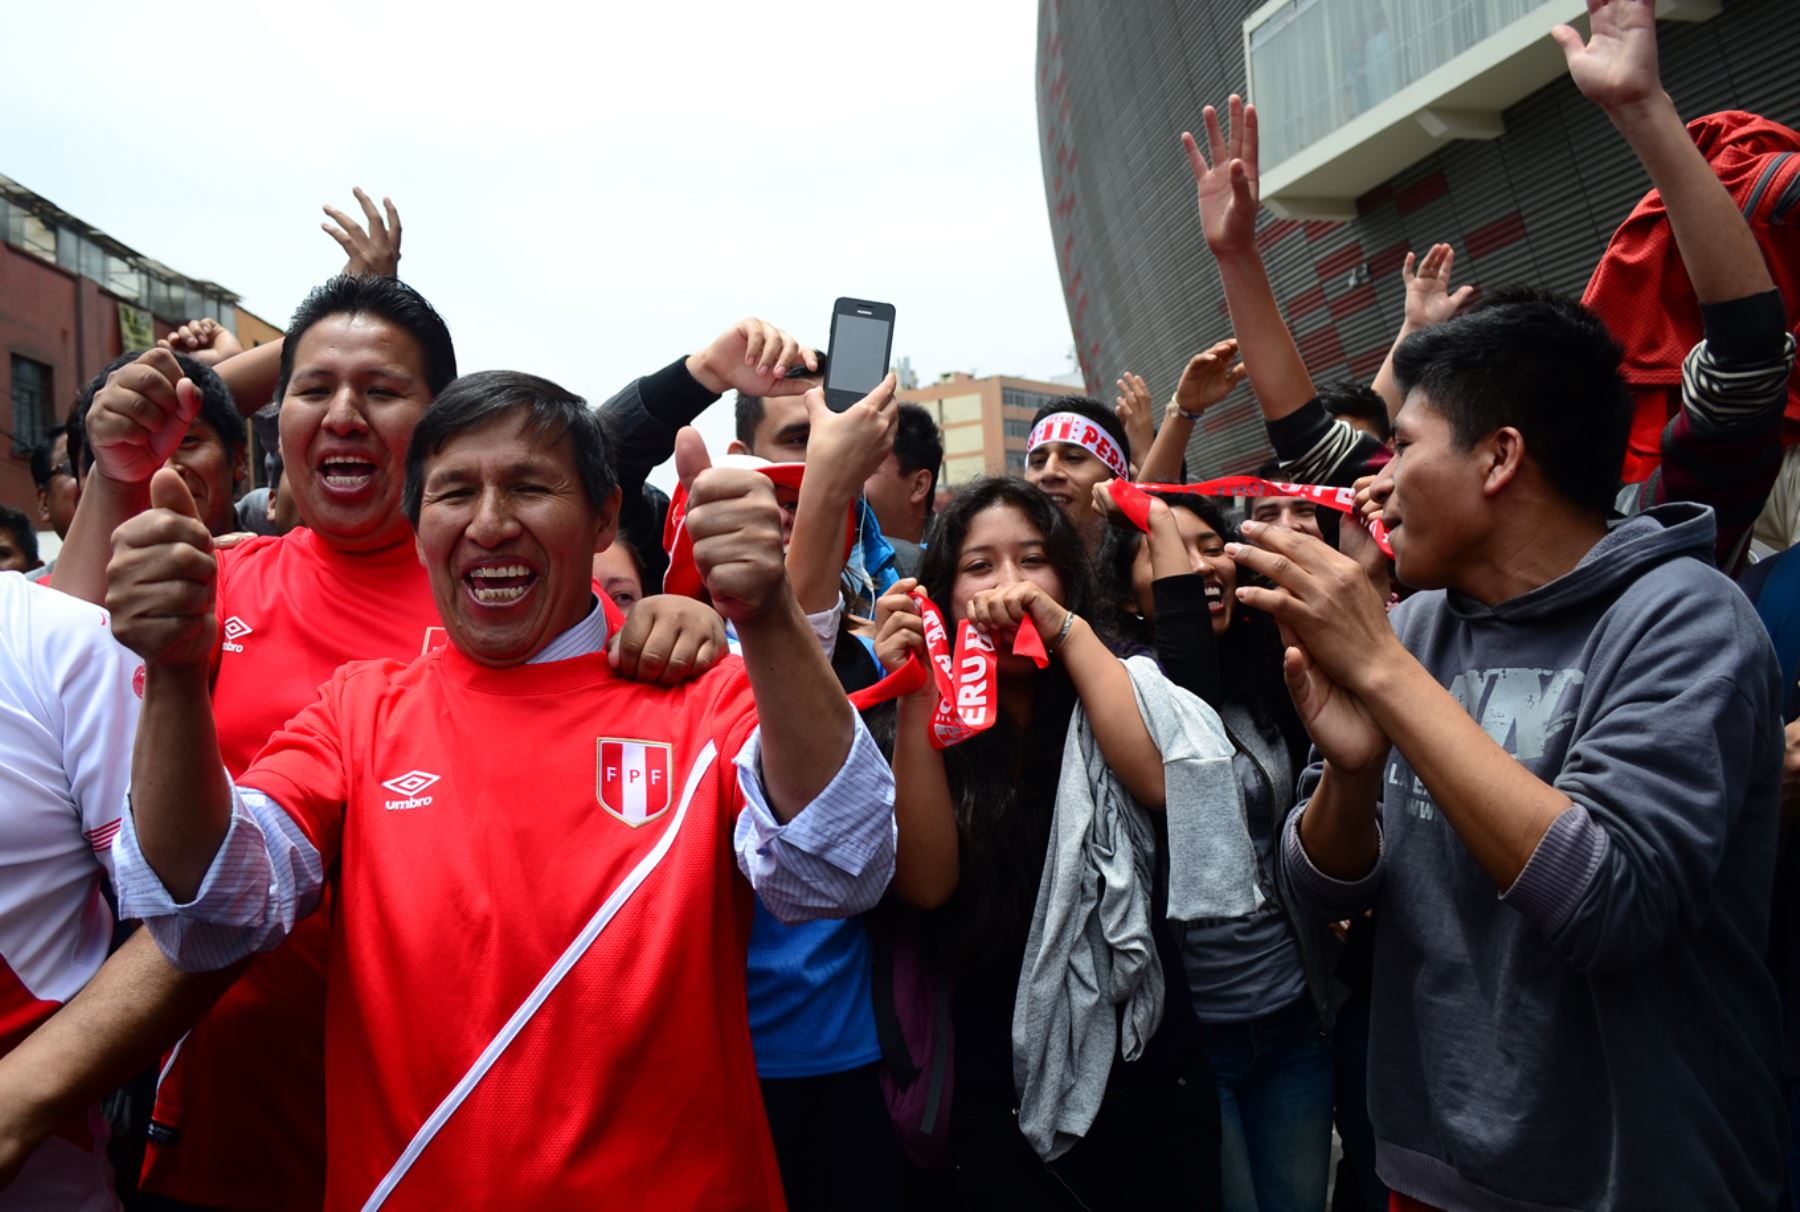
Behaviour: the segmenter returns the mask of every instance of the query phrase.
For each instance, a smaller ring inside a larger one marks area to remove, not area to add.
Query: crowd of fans
[[[362,217],[329,211],[347,265],[302,302],[282,340],[248,350],[206,320],[103,368],[31,460],[42,522],[63,540],[53,567],[38,560],[34,519],[0,511],[0,602],[0,1209],[711,1208],[1739,1209],[1800,1206],[1800,940],[1793,833],[1800,772],[1800,563],[1750,542],[1795,534],[1779,485],[1796,446],[1792,272],[1770,237],[1800,185],[1800,134],[1743,199],[1703,150],[1660,87],[1652,0],[1589,0],[1591,35],[1556,29],[1574,81],[1628,142],[1655,188],[1608,250],[1585,304],[1526,286],[1454,287],[1449,245],[1405,261],[1405,323],[1373,384],[1313,382],[1257,252],[1258,116],[1235,97],[1184,142],[1232,330],[1179,367],[1161,418],[1143,376],[1121,374],[1114,403],[1070,395],[1038,411],[1024,473],[939,489],[940,433],[887,379],[845,412],[825,406],[822,355],[773,323],[748,318],[594,406],[525,372],[459,373],[449,325],[398,273],[400,215],[357,191]],[[1247,379],[1274,454],[1255,476],[1191,484],[1183,462],[1198,420]],[[731,393],[736,437],[710,453],[691,424]],[[264,489],[247,495],[247,416],[269,450]],[[680,480],[672,498],[647,482],[672,457]]]

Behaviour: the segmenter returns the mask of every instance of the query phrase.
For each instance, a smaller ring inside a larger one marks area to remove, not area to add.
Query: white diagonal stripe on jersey
[[[374,1212],[383,1205],[425,1149],[471,1093],[639,886],[645,881],[671,849],[693,798],[716,757],[716,745],[710,741],[698,756],[686,782],[675,816],[651,852],[625,877],[485,1049],[465,1075],[425,1121],[401,1155],[364,1204],[362,1212]],[[643,800],[640,792],[637,811],[643,812]],[[640,762],[644,746],[638,745]]]

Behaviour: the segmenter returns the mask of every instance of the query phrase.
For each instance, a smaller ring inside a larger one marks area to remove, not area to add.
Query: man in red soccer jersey
[[[139,916],[178,966],[219,967],[279,940],[316,907],[329,870],[335,897],[327,1000],[328,1206],[588,1206],[619,1199],[670,1206],[781,1206],[780,1185],[761,1113],[743,1001],[751,887],[785,920],[860,912],[875,903],[892,872],[892,775],[846,700],[786,581],[779,512],[763,475],[708,468],[696,434],[685,433],[677,461],[691,486],[687,522],[710,596],[736,624],[744,655],[673,691],[621,680],[602,651],[604,619],[589,587],[591,553],[610,542],[619,508],[599,421],[581,400],[536,377],[492,371],[455,382],[420,422],[407,462],[404,501],[451,645],[407,666],[390,660],[346,665],[234,782],[222,771],[206,686],[218,621],[210,604],[215,573],[179,482],[162,472],[152,485],[157,507],[119,529],[110,595],[116,632],[149,667],[133,779],[133,816],[118,858],[124,911]]]
[[[216,553],[219,630],[211,663],[211,698],[223,763],[240,774],[269,737],[316,697],[317,690],[345,660],[377,658],[410,660],[444,643],[446,634],[400,504],[405,453],[418,419],[457,371],[448,327],[423,297],[395,278],[338,276],[313,292],[297,311],[280,353],[281,447],[303,527],[282,536],[256,538]],[[184,1039],[161,1069],[142,1182],[145,1190],[192,1205],[250,1212],[300,1212],[320,1206],[324,1149],[322,1005],[328,930],[324,914],[303,924],[280,950],[263,955]],[[158,349],[111,375],[89,409],[85,433],[95,461],[58,567],[57,587],[95,602],[102,600],[112,531],[147,506],[149,479],[185,434],[199,399],[169,351]],[[134,939],[113,959],[151,989],[166,981],[165,965],[147,939]],[[662,667],[626,654],[630,673],[655,678]],[[111,968],[98,979],[122,981],[123,968]]]

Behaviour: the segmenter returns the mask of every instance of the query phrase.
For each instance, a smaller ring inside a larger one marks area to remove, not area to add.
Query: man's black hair
[[[206,421],[218,434],[226,449],[228,459],[234,463],[248,442],[247,422],[239,410],[230,390],[214,370],[177,351],[174,355],[183,373],[201,392],[201,407],[196,419]],[[95,461],[85,438],[85,419],[94,398],[114,372],[134,362],[147,351],[128,351],[113,359],[85,384],[77,397],[66,424],[70,460],[84,477]]]
[[[735,404],[735,433],[737,440],[747,448],[753,447],[756,429],[761,424],[765,412],[763,398],[738,392]]]
[[[1317,396],[1323,406],[1332,416],[1348,420],[1362,420],[1371,423],[1375,436],[1385,444],[1391,437],[1391,425],[1385,400],[1367,384],[1350,381],[1342,381],[1321,385],[1317,389]]]
[[[30,455],[30,470],[34,484],[40,490],[48,490],[54,471],[53,459],[58,438],[67,438],[68,429],[65,422],[49,428],[42,439],[33,448]]]
[[[1080,415],[1100,425],[1114,442],[1123,457],[1129,462],[1131,453],[1128,435],[1122,422],[1113,409],[1093,398],[1073,395],[1054,398],[1038,409],[1032,420],[1032,428],[1051,414],[1065,412]]]
[[[416,426],[407,453],[402,505],[406,517],[416,528],[420,515],[426,462],[457,434],[485,424],[506,413],[524,408],[529,414],[528,431],[552,443],[568,443],[588,501],[598,510],[604,508],[616,486],[605,429],[597,412],[589,407],[586,401],[547,379],[521,372],[485,370],[457,378],[436,395]]]
[[[29,565],[36,567],[40,561],[37,534],[34,524],[24,511],[0,503],[0,529],[11,532],[17,545]]]
[[[1584,512],[1604,517],[1614,502],[1633,415],[1631,398],[1619,371],[1622,351],[1599,317],[1572,299],[1527,287],[1498,290],[1480,305],[1444,323],[1411,334],[1395,351],[1394,369],[1401,391],[1408,396],[1416,390],[1448,421],[1454,439],[1464,450],[1501,427],[1512,426],[1523,435],[1526,451],[1553,490]]]
[[[417,343],[427,387],[434,397],[458,376],[452,336],[442,318],[421,294],[395,277],[338,275],[312,291],[296,311],[285,335],[274,399],[283,399],[294,368],[294,359],[302,337],[313,325],[336,315],[371,315],[407,331]]]
[[[898,421],[893,448],[901,474],[908,475],[923,468],[931,472],[930,489],[925,500],[925,517],[931,517],[935,507],[935,497],[944,454],[941,433],[929,410],[917,403],[903,402],[899,405]]]

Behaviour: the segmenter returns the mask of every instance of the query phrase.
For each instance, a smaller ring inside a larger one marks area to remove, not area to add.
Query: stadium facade
[[[1111,400],[1110,384],[1126,369],[1142,374],[1162,401],[1187,357],[1230,332],[1218,274],[1200,234],[1192,178],[1177,138],[1183,129],[1200,130],[1202,107],[1237,92],[1257,102],[1263,137],[1263,212],[1258,237],[1276,292],[1316,381],[1373,378],[1401,321],[1404,253],[1444,240],[1457,250],[1456,281],[1491,287],[1525,281],[1578,295],[1615,227],[1649,185],[1622,139],[1565,77],[1548,28],[1586,11],[1576,0],[1040,0],[1036,80],[1041,152],[1054,246],[1080,366],[1090,393]],[[1684,117],[1741,108],[1800,128],[1800,4],[1793,0],[1664,0],[1659,6],[1663,79]],[[1190,475],[1205,476],[1252,469],[1267,453],[1262,427],[1246,387],[1207,415],[1188,450]]]

